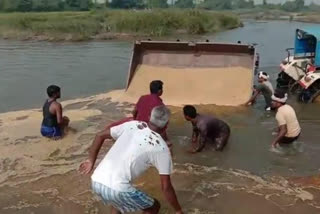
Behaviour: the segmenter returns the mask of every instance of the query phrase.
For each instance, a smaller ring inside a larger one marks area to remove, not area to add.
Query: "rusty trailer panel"
[[[251,69],[254,73],[254,67],[255,49],[252,45],[219,43],[201,42],[183,42],[161,41],[136,41],[134,45],[128,75],[126,89],[128,89],[136,71],[138,65],[142,64],[156,66],[165,66],[177,68],[193,68],[209,67],[213,68],[226,67],[239,66]]]

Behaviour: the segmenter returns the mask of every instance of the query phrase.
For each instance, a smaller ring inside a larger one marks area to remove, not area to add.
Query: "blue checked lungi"
[[[132,191],[128,192],[124,192],[116,191],[100,183],[92,181],[92,188],[95,193],[102,198],[102,199],[105,204],[109,204],[111,205],[122,213],[131,212],[135,212],[135,211],[147,209],[153,206],[154,202],[154,199],[149,196],[145,193],[136,189]]]
[[[49,127],[42,125],[41,128],[40,133],[41,131],[42,136],[51,138],[62,137],[63,134],[60,128],[61,127]]]

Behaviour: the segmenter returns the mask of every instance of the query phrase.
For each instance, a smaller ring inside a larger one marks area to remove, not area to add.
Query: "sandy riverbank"
[[[0,114],[0,140],[0,167],[1,171],[0,184],[0,212],[4,214],[18,213],[66,213],[70,214],[83,213],[108,213],[109,209],[93,196],[90,190],[89,177],[81,176],[77,171],[80,162],[86,158],[88,149],[96,132],[102,128],[105,124],[123,117],[129,113],[132,107],[130,103],[111,102],[110,94],[103,94],[86,98],[63,102],[65,113],[72,119],[71,126],[73,130],[62,141],[51,141],[40,137],[39,126],[41,119],[41,112],[37,109]],[[213,166],[205,166],[199,163],[188,163],[195,160],[196,156],[189,160],[181,162],[181,158],[188,158],[184,152],[186,143],[190,140],[186,129],[185,136],[176,135],[174,131],[169,131],[175,144],[174,153],[175,170],[173,176],[173,180],[177,193],[186,213],[213,213],[226,214],[236,211],[240,214],[255,214],[258,209],[261,214],[271,213],[278,214],[282,213],[299,214],[303,213],[314,214],[319,213],[320,203],[320,190],[316,182],[306,179],[289,180],[282,177],[269,176],[265,177],[260,177],[245,171],[233,169],[225,169]],[[137,186],[147,191],[153,196],[159,198],[163,203],[162,213],[172,213],[168,205],[164,200],[158,185],[158,175],[152,170],[136,182]],[[173,107],[173,119],[170,125],[170,130],[174,130],[181,127],[181,109]],[[112,142],[108,142],[102,149],[99,159],[106,153]],[[225,115],[237,110],[234,109],[224,109]],[[212,151],[201,153],[199,157],[209,156]]]

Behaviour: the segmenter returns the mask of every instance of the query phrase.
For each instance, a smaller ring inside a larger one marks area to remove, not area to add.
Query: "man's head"
[[[258,82],[261,83],[268,80],[269,79],[269,75],[265,72],[261,71],[258,73]]]
[[[196,118],[197,114],[196,108],[194,106],[190,105],[185,105],[187,106],[184,106],[183,110],[184,116],[187,121],[192,121]]]
[[[57,99],[61,97],[61,90],[59,86],[54,85],[50,85],[47,89],[47,93],[50,99],[51,98]]]
[[[276,90],[274,94],[273,96],[272,94],[272,108],[273,108],[277,109],[283,105],[285,105],[288,98],[287,92],[286,94],[285,92],[278,90]]]
[[[169,121],[170,115],[170,111],[166,106],[162,105],[160,106],[154,107],[151,113],[149,122],[153,125],[157,127],[158,129],[162,129],[165,128]]]
[[[159,96],[161,96],[163,92],[163,82],[160,80],[155,80],[151,82],[150,85],[150,92],[151,94],[155,94]]]

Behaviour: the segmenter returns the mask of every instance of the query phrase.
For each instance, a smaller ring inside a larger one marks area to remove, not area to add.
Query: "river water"
[[[270,151],[270,144],[274,136],[271,134],[276,125],[273,113],[266,113],[262,110],[264,105],[263,99],[259,99],[257,105],[251,108],[237,107],[199,106],[201,112],[213,114],[228,122],[232,128],[232,136],[228,145],[222,153],[213,151],[209,148],[203,152],[192,156],[186,154],[191,130],[190,124],[184,122],[179,108],[173,108],[173,115],[169,133],[174,144],[174,161],[176,165],[176,173],[174,181],[183,205],[191,213],[257,213],[257,209],[266,208],[259,213],[303,213],[314,214],[320,212],[316,207],[320,207],[320,192],[314,193],[314,189],[306,194],[310,198],[309,202],[303,203],[305,192],[288,184],[286,179],[299,178],[319,174],[320,168],[319,143],[320,109],[318,104],[300,104],[290,100],[297,112],[303,131],[302,136],[294,147]],[[85,97],[124,87],[131,53],[131,42],[115,42],[61,43],[0,41],[0,99],[0,112],[5,112],[40,107],[46,96],[45,89],[49,83],[62,86],[63,100]],[[20,143],[39,138],[31,135],[28,139],[16,137],[13,143],[9,142],[12,136],[4,136],[2,140],[6,143],[2,155],[13,152],[15,157],[0,158],[0,167],[6,176],[0,177],[0,187],[11,186],[0,194],[0,213],[42,213],[45,209],[52,213],[101,213],[105,210],[98,201],[91,200],[92,196],[87,192],[89,187],[81,187],[84,178],[80,179],[75,170],[78,165],[85,157],[88,146],[96,129],[90,129],[90,126],[100,127],[107,119],[121,117],[118,107],[110,102],[102,103],[87,100],[83,103],[70,104],[70,109],[83,109],[90,119],[85,122],[73,123],[77,130],[86,130],[74,140],[72,136],[59,146],[47,143],[44,149],[38,141],[27,144],[29,148]],[[311,24],[275,21],[258,23],[247,21],[245,27],[213,35],[207,35],[201,38],[213,41],[255,43],[261,59],[260,67],[269,73],[273,82],[277,75],[279,62],[286,56],[285,49],[293,46],[294,29]],[[151,173],[143,180],[137,183],[158,196],[160,192],[151,184],[156,175]],[[18,115],[12,123],[12,134],[19,125],[19,121],[33,114],[39,116],[37,112],[25,112]],[[31,183],[33,173],[39,177],[47,178],[35,184]],[[6,113],[0,120],[0,126],[6,122],[5,118],[12,118],[11,113]],[[100,112],[86,110],[93,106],[104,114],[98,116]],[[24,179],[31,182],[22,186],[18,186]],[[25,157],[32,164],[24,164]],[[18,176],[15,170],[23,172]],[[312,200],[307,194],[314,194]],[[84,115],[74,112],[75,116]],[[78,145],[68,144],[72,141]],[[50,156],[46,157],[48,149]],[[37,149],[43,150],[38,154]],[[49,199],[42,199],[43,195]],[[15,155],[20,152],[24,155]],[[59,205],[51,205],[55,202]],[[233,211],[241,207],[237,212]]]

